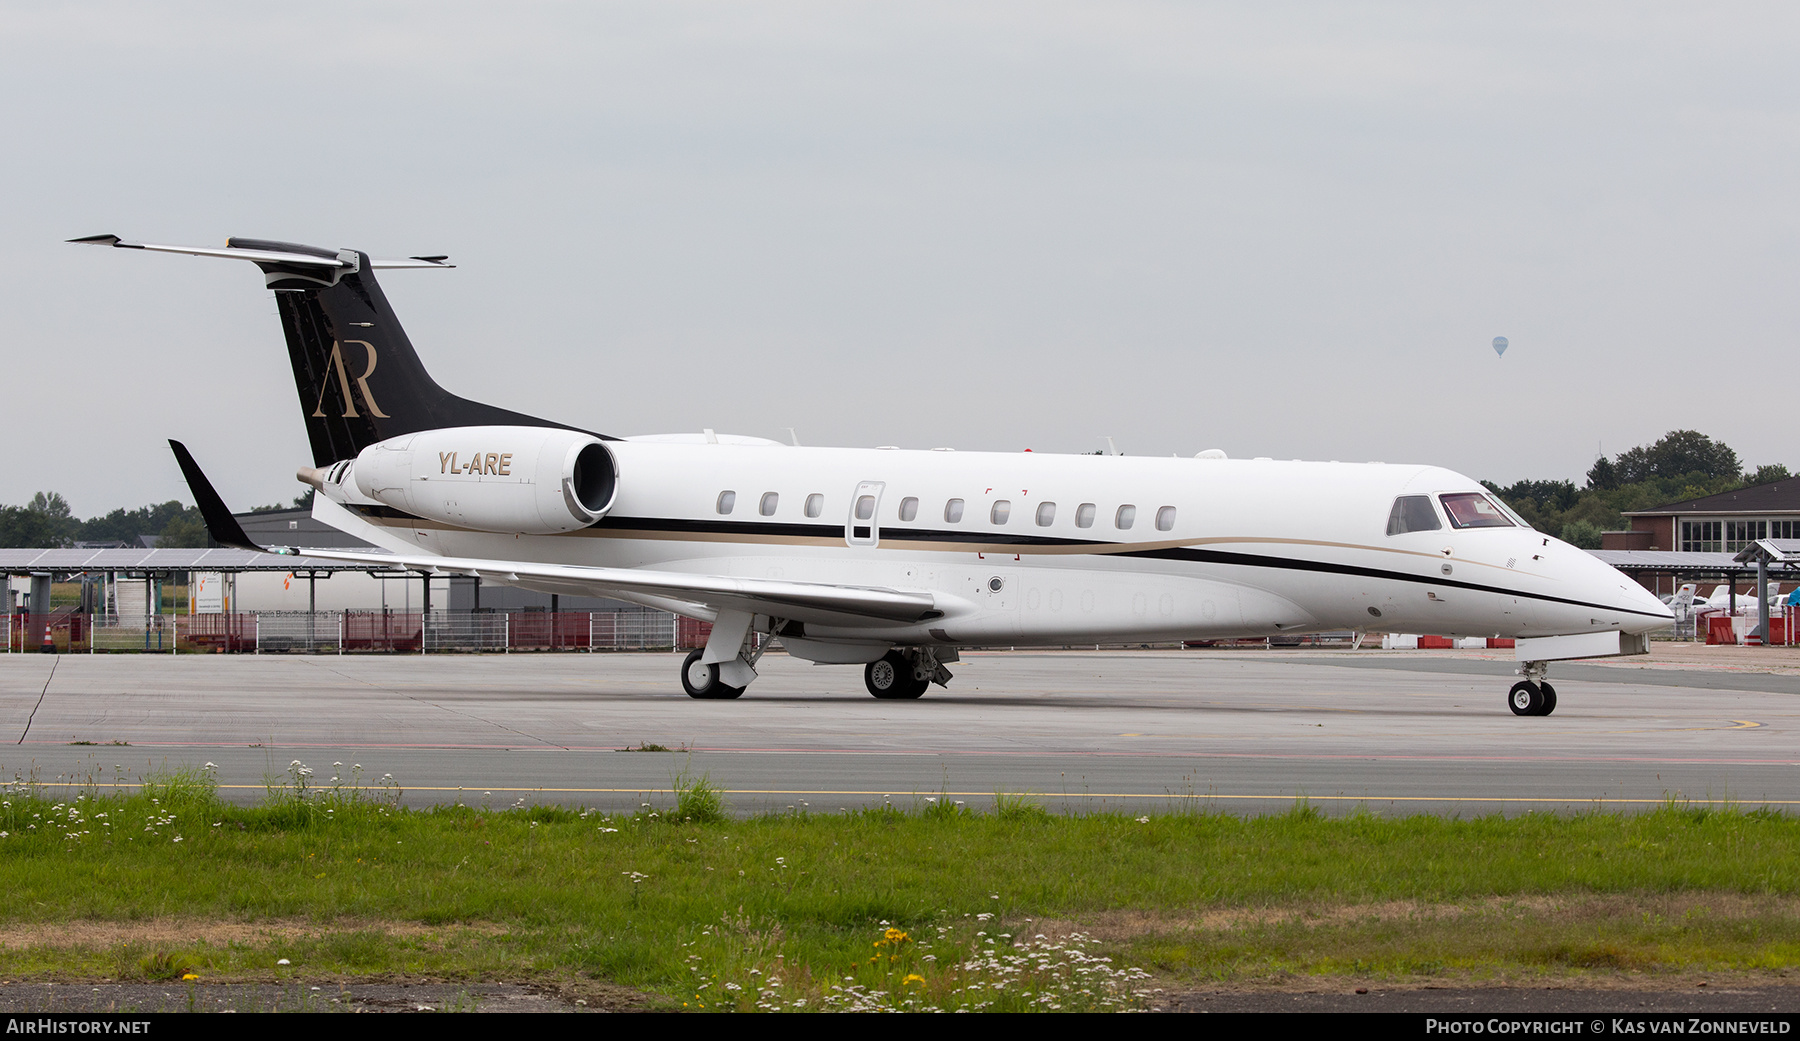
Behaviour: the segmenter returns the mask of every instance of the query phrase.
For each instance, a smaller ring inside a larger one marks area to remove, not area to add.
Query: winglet
[[[183,444],[172,439],[168,442],[174,453],[201,512],[211,538],[221,545],[253,550],[265,549],[250,540]]]

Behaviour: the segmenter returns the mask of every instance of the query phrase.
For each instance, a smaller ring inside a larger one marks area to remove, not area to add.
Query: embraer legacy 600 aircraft
[[[1584,552],[1533,530],[1469,478],[1434,466],[1229,460],[1212,451],[1194,459],[791,447],[763,439],[711,435],[617,438],[450,395],[428,376],[375,279],[376,269],[448,267],[442,256],[380,261],[360,252],[235,237],[222,249],[128,243],[108,234],[75,242],[251,261],[276,296],[314,459],[298,476],[316,489],[314,517],[389,551],[379,555],[308,549],[309,555],[501,582],[544,592],[612,597],[712,622],[711,639],[682,664],[681,683],[692,698],[737,698],[751,681],[767,635],[802,660],[863,665],[867,689],[877,698],[918,698],[932,682],[947,684],[959,645],[1064,645],[1268,636],[1339,630],[1516,637],[1522,677],[1507,696],[1514,714],[1547,715],[1557,704],[1547,661],[1644,652],[1649,631],[1670,624],[1671,613],[1646,590]],[[173,446],[217,542],[254,548],[184,448]]]

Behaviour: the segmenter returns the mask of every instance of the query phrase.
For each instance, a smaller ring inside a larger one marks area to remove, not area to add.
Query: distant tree
[[[184,513],[171,519],[160,534],[161,536],[157,543],[157,548],[204,548],[209,544],[206,529],[198,517]],[[197,515],[198,510],[192,512]]]
[[[1619,455],[1616,460],[1619,482],[1623,484],[1636,483],[1658,478],[1675,478],[1698,474],[1708,478],[1739,478],[1740,464],[1736,451],[1692,429],[1670,432],[1652,445],[1634,448]]]
[[[1766,464],[1757,468],[1755,472],[1746,476],[1747,483],[1754,485],[1768,484],[1788,479],[1791,475],[1787,468],[1782,464]]]
[[[0,546],[11,548],[52,548],[70,545],[80,524],[72,516],[69,506],[60,494],[52,492],[38,492],[28,504],[22,507],[0,507]]]
[[[1503,488],[1487,485],[1517,510],[1519,501],[1530,501],[1541,511],[1562,511],[1571,508],[1580,497],[1580,491],[1571,481],[1531,480],[1522,480]]]
[[[10,507],[0,507],[0,548],[53,548],[66,545],[68,541],[64,528],[42,513],[33,511],[27,507]]]
[[[161,534],[171,520],[193,509],[173,500],[161,504],[142,507],[128,512],[121,507],[105,515],[82,522],[75,537],[85,541],[121,541],[131,545],[137,544],[141,535]]]
[[[41,491],[35,494],[27,509],[51,519],[60,521],[72,519],[71,511],[65,499],[58,493]]]
[[[306,492],[296,497],[293,501],[293,508],[310,510],[313,504],[315,494],[317,490],[309,488]]]
[[[1597,490],[1609,490],[1616,489],[1620,483],[1617,467],[1608,459],[1602,456],[1595,463],[1586,476],[1588,489]]]
[[[1583,520],[1576,520],[1564,525],[1559,536],[1562,541],[1581,549],[1600,549],[1602,542],[1602,530],[1595,525]]]

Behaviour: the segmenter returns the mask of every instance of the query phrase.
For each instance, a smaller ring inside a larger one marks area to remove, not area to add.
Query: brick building
[[[1800,539],[1800,477],[1623,514],[1632,526],[1628,531],[1603,533],[1603,549],[1722,553],[1735,554],[1759,539]]]

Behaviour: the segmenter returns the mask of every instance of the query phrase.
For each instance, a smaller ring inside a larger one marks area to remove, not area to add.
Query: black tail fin
[[[499,425],[566,427],[561,424],[462,398],[445,391],[426,372],[374,276],[374,265],[367,254],[335,251],[297,244],[234,238],[227,243],[233,249],[308,255],[354,261],[352,267],[330,268],[305,264],[259,263],[277,299],[314,460],[319,468],[354,456],[370,444],[407,433],[450,426]]]

